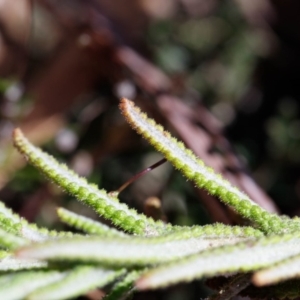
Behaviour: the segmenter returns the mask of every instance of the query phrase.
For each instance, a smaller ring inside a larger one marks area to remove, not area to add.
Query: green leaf
[[[83,216],[74,213],[67,210],[63,208],[58,208],[57,211],[58,215],[61,220],[67,224],[83,231],[90,234],[93,234],[109,236],[121,236],[126,237],[126,236],[130,237],[130,236],[106,225]]]
[[[149,289],[161,287],[181,282],[187,282],[196,279],[240,272],[247,272],[261,269],[287,258],[300,253],[300,235],[293,236],[289,234],[282,236],[273,236],[260,239],[256,241],[250,241],[230,246],[225,246],[195,255],[180,261],[159,267],[151,270],[139,279],[136,286],[140,289]]]
[[[123,113],[131,125],[141,134],[177,168],[189,179],[194,181],[198,187],[206,189],[208,193],[217,196],[242,216],[252,222],[253,227],[233,226],[218,224],[199,226],[174,226],[150,219],[123,204],[116,198],[117,193],[108,193],[91,184],[71,171],[64,165],[57,162],[54,158],[32,145],[23,135],[19,129],[14,131],[14,143],[20,152],[49,179],[84,203],[95,209],[97,213],[112,221],[115,226],[133,234],[133,236],[62,208],[57,210],[62,221],[89,234],[82,235],[65,232],[48,231],[24,220],[0,203],[0,246],[6,250],[0,250],[0,295],[7,299],[65,299],[79,295],[96,287],[101,287],[110,282],[115,282],[107,299],[124,299],[129,296],[137,289],[148,289],[167,286],[200,278],[234,274],[216,295],[209,299],[229,299],[238,294],[268,292],[268,287],[260,288],[249,286],[249,272],[257,271],[252,279],[255,284],[262,285],[299,277],[300,245],[300,219],[271,214],[261,208],[246,195],[208,167],[189,150],[138,109],[129,100],[123,99],[120,106]],[[295,281],[297,286],[289,293],[289,283],[279,284],[272,288],[274,297],[281,296],[297,297],[299,293],[299,282]],[[64,269],[52,270],[55,262],[55,267]]]
[[[38,288],[59,280],[65,275],[57,271],[24,271],[22,272],[14,273],[0,276],[0,291],[1,298],[7,300],[17,300],[22,299],[30,293]]]
[[[113,286],[109,294],[104,297],[103,300],[117,300],[121,299],[124,300],[131,296],[134,292],[135,291],[134,282],[139,278],[141,274],[145,270],[140,270],[142,271],[131,271],[127,274],[119,281]]]
[[[4,247],[8,249],[15,249],[28,243],[25,239],[22,238],[7,232],[0,228],[0,247]]]
[[[227,244],[233,244],[242,241],[254,239],[252,236],[247,236],[243,235],[243,231],[239,229],[241,236],[237,235],[237,231],[231,231],[217,230],[213,226],[207,225],[202,228],[197,227],[188,231],[177,232],[158,237],[138,237],[134,236],[129,239],[122,237],[99,237],[95,236],[60,238],[30,245],[17,251],[17,257],[31,258],[45,260],[61,260],[95,262],[110,266],[145,266],[177,260],[179,258],[202,251],[206,249],[216,247]],[[219,223],[219,227],[223,229],[229,227]]]
[[[126,271],[122,270],[116,271],[103,269],[103,268],[87,266],[79,266],[72,270],[66,272],[61,280],[51,283],[44,287],[40,288],[29,295],[26,299],[29,300],[60,300],[69,299],[86,293],[96,288],[101,288],[115,280],[122,275]]]
[[[18,215],[12,212],[12,210],[8,208],[0,201],[0,224],[2,228],[6,231],[24,238],[29,241],[42,241],[48,238],[60,236],[70,236],[73,234],[70,232],[59,232],[52,230],[50,231],[44,228],[40,228],[35,224],[28,223],[25,219],[22,218]]]
[[[269,213],[255,203],[244,193],[237,188],[231,185],[231,183],[223,178],[220,174],[216,174],[214,170],[204,165],[204,162],[195,156],[191,150],[185,148],[183,143],[179,142],[160,126],[155,123],[154,120],[148,118],[146,114],[141,113],[140,109],[134,106],[133,102],[123,98],[121,101],[120,108],[124,116],[130,125],[161,153],[179,170],[189,179],[195,182],[198,187],[206,190],[211,194],[219,197],[225,203],[233,208],[237,213],[253,222],[262,230],[267,233],[279,233],[287,231],[286,225],[280,217],[274,214]]]
[[[127,205],[120,203],[113,193],[108,193],[104,190],[99,190],[96,185],[88,184],[86,180],[82,178],[67,168],[67,166],[59,163],[52,157],[34,146],[25,138],[20,129],[15,129],[13,135],[15,147],[26,157],[28,161],[38,169],[52,181],[69,193],[73,195],[81,201],[91,207],[99,214],[105,218],[110,220],[116,225],[127,231],[144,235],[157,235],[166,228],[163,222],[156,222],[152,219],[137,213],[134,209],[129,209]]]
[[[29,240],[40,240],[44,238],[45,236],[39,232],[38,231],[37,229],[35,230],[31,228],[26,220],[22,218],[18,215],[12,212],[12,210],[8,208],[1,202],[0,203],[0,224],[2,228],[6,231],[20,236],[25,238]]]
[[[278,283],[279,282],[285,281],[289,279],[296,278],[300,278],[300,255],[296,255],[295,257],[292,257],[282,261],[268,268],[264,269],[261,271],[256,272],[253,277],[253,283],[257,286],[261,286]]]
[[[48,266],[47,262],[43,262],[31,259],[28,260],[24,259],[20,259],[12,257],[8,254],[7,256],[1,258],[0,263],[0,271],[8,271],[17,270],[28,269],[43,268]]]

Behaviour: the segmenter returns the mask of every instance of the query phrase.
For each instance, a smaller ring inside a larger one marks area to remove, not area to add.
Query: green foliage
[[[159,151],[180,171],[197,186],[216,196],[249,222],[253,226],[229,226],[221,224],[187,227],[175,226],[151,219],[119,202],[117,193],[108,193],[87,182],[50,156],[34,146],[25,138],[19,129],[14,130],[14,145],[27,158],[28,162],[37,168],[50,180],[88,206],[101,216],[111,221],[118,229],[113,229],[101,223],[60,208],[58,214],[62,221],[84,232],[80,234],[64,232],[49,231],[28,223],[0,203],[0,248],[0,270],[1,296],[5,299],[68,299],[85,293],[97,287],[102,287],[114,283],[105,299],[125,299],[137,290],[152,289],[203,278],[234,274],[223,288],[210,299],[228,299],[242,292],[251,295],[258,290],[256,286],[251,289],[251,282],[258,287],[277,283],[273,288],[275,297],[293,299],[300,296],[299,289],[293,289],[293,293],[288,293],[285,280],[298,278],[300,273],[300,219],[292,219],[269,213],[257,205],[245,194],[207,166],[180,142],[144,114],[129,100],[122,99],[120,107],[123,114],[131,126]],[[266,298],[272,298],[272,288]]]

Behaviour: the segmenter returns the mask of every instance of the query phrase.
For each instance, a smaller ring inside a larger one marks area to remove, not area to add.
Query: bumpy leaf
[[[174,226],[155,221],[130,209],[116,198],[117,193],[108,193],[88,183],[49,155],[30,144],[18,128],[14,133],[14,142],[19,151],[48,178],[84,203],[94,208],[97,213],[112,221],[117,227],[134,234],[129,235],[90,219],[60,208],[58,213],[62,221],[90,235],[76,235],[66,232],[61,233],[38,228],[35,224],[30,224],[0,203],[0,246],[6,250],[0,250],[0,294],[3,299],[66,299],[86,292],[98,286],[103,286],[109,282],[116,281],[106,300],[126,298],[137,289],[149,289],[205,277],[234,274],[220,292],[209,299],[219,300],[229,299],[244,289],[245,294],[262,295],[270,295],[268,286],[262,289],[252,286],[247,287],[249,283],[249,272],[256,272],[253,278],[254,284],[263,285],[281,281],[299,276],[300,234],[300,219],[274,215],[262,209],[246,195],[208,167],[189,150],[138,109],[129,100],[123,99],[120,106],[128,122],[189,179],[195,182],[198,187],[206,189],[210,194],[217,196],[242,216],[250,220],[255,227],[228,226],[220,224],[188,227]],[[299,281],[290,288],[289,282],[277,285],[271,289],[276,298],[284,297],[295,298],[299,295]],[[11,251],[15,251],[13,257]]]
[[[225,203],[229,205],[242,216],[254,222],[261,229],[267,233],[278,233],[287,231],[286,224],[279,216],[269,213],[252,201],[248,196],[232,185],[220,175],[215,173],[214,170],[204,165],[203,161],[196,157],[191,150],[185,148],[182,142],[178,142],[175,138],[171,137],[170,133],[164,130],[162,126],[158,125],[151,119],[147,118],[147,114],[141,113],[140,109],[134,106],[133,102],[123,98],[121,101],[120,108],[124,116],[131,126],[159,151],[178,169],[189,179],[195,182],[198,187],[205,189],[211,194],[219,197]]]
[[[21,246],[25,245],[27,242],[26,240],[20,237],[14,235],[5,231],[0,228],[0,247],[4,247],[8,249],[14,249]]]
[[[31,225],[24,219],[14,213],[1,202],[0,203],[0,224],[2,228],[6,231],[20,236],[25,238],[26,239],[36,241],[42,240],[46,238],[47,236],[47,230],[43,231],[39,230],[37,226]]]
[[[178,258],[202,251],[208,248],[216,247],[227,244],[233,244],[240,241],[254,239],[250,236],[246,237],[241,229],[236,230],[235,233],[240,232],[241,236],[235,235],[232,230],[224,234],[224,230],[212,232],[212,226],[208,226],[201,228],[196,228],[191,232],[178,232],[159,237],[150,237],[146,238],[140,237],[133,237],[130,239],[122,237],[99,237],[95,236],[83,237],[59,238],[41,243],[37,243],[21,249],[16,253],[18,257],[30,258],[46,260],[62,260],[96,262],[112,266],[118,265],[121,266],[143,266],[177,260]],[[227,226],[221,224],[218,226],[223,229]]]
[[[67,224],[83,231],[90,234],[95,234],[109,236],[118,236],[127,237],[125,236],[131,237],[129,236],[124,233],[114,229],[106,225],[99,222],[97,222],[91,219],[74,213],[67,210],[63,208],[58,208],[57,212],[60,219]]]
[[[113,286],[109,294],[105,296],[103,300],[117,300],[121,299],[124,300],[131,296],[135,290],[134,283],[140,276],[141,274],[144,270],[140,271],[131,271],[118,282]]]
[[[28,223],[27,221],[16,214],[12,212],[12,210],[8,208],[0,201],[0,226],[7,232],[14,234],[23,238],[29,241],[42,241],[48,238],[60,236],[72,236],[72,232],[58,232],[54,230],[49,231],[45,228],[40,228],[35,224]]]
[[[254,284],[258,286],[262,286],[266,285],[273,284],[293,278],[299,278],[300,276],[300,255],[296,255],[295,257],[292,257],[280,262],[275,265],[258,272],[253,276],[253,280]]]
[[[0,261],[0,271],[7,271],[16,270],[29,269],[42,268],[47,267],[48,264],[45,262],[29,259],[30,260],[22,259],[18,259],[10,256],[9,252],[6,256],[1,258]]]
[[[86,293],[91,290],[105,286],[119,277],[124,274],[124,270],[117,271],[109,270],[102,269],[98,267],[85,266],[81,266],[76,268],[65,273],[63,278],[61,280],[57,281],[39,289],[27,296],[26,300],[60,300],[69,299]]]
[[[227,246],[210,250],[180,261],[151,270],[140,279],[137,283],[138,289],[147,289],[160,287],[180,282],[185,282],[193,280],[197,278],[208,277],[237,272],[248,272],[266,267],[287,258],[300,253],[300,234],[294,236],[290,234],[282,236],[273,236],[259,239],[258,241],[250,241],[245,243],[241,243],[233,246]]]
[[[138,234],[156,235],[165,229],[165,225],[161,222],[154,222],[154,220],[139,214],[134,209],[129,209],[127,205],[120,203],[116,197],[112,194],[107,193],[105,190],[99,190],[96,185],[88,184],[87,181],[68,169],[66,165],[60,164],[52,157],[34,146],[25,138],[20,129],[15,129],[13,135],[15,147],[22,153],[23,153],[29,162],[37,168],[52,181],[69,193],[73,195],[84,203],[91,207],[99,214],[106,218],[111,220],[115,225],[119,226],[125,230],[131,232]]]
[[[16,300],[23,299],[31,292],[38,288],[59,280],[65,275],[57,271],[24,271],[22,272],[5,275],[0,276],[0,293],[2,299],[9,300]]]

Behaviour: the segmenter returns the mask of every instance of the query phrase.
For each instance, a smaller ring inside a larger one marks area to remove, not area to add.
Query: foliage
[[[293,219],[269,213],[252,201],[249,197],[207,166],[180,142],[144,114],[129,100],[121,99],[120,109],[130,125],[171,162],[187,179],[192,181],[199,187],[214,195],[248,221],[251,226],[229,226],[221,224],[188,227],[169,224],[149,218],[119,202],[117,192],[108,193],[80,177],[49,155],[32,145],[23,135],[20,129],[14,130],[14,146],[25,156],[29,163],[36,167],[50,180],[83,203],[94,209],[97,214],[111,221],[118,230],[61,208],[57,211],[62,221],[85,232],[85,234],[74,234],[70,232],[49,231],[27,222],[2,204],[0,206],[0,233],[1,257],[0,294],[5,299],[66,299],[83,294],[97,287],[102,287],[114,283],[105,299],[125,299],[136,290],[155,289],[202,278],[226,276],[226,284],[210,299],[229,299],[235,295],[245,292],[249,295],[262,293],[268,299],[273,297],[293,299],[299,296],[299,281],[294,281],[292,290],[288,279],[295,279],[299,276],[300,238],[299,230],[300,222],[298,218]],[[277,283],[266,296],[265,288],[257,289],[258,287]]]

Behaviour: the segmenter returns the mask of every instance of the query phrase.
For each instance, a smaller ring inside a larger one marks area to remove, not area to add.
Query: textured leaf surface
[[[124,300],[131,296],[132,294],[135,290],[134,283],[140,276],[143,271],[130,271],[128,274],[113,286],[109,294],[105,296],[103,300],[117,300],[121,299]]]
[[[91,219],[74,213],[63,208],[59,208],[57,211],[59,217],[62,221],[71,226],[90,234],[95,234],[109,236],[118,236],[127,237],[125,236],[131,237],[117,230],[99,222],[95,221]]]
[[[242,243],[235,246],[229,246],[204,252],[181,261],[164,266],[151,270],[140,279],[137,283],[138,289],[146,289],[160,287],[180,282],[185,282],[200,278],[220,275],[237,272],[247,272],[259,269],[273,264],[287,258],[300,253],[300,237],[294,237],[290,234],[285,236],[275,236],[262,239],[258,241]]]
[[[122,266],[131,265],[140,265],[140,266],[165,262],[175,260],[181,257],[196,253],[205,249],[215,247],[222,245],[235,243],[241,240],[245,240],[244,236],[240,238],[232,235],[227,237],[214,235],[207,236],[202,233],[198,238],[182,236],[177,233],[161,237],[143,238],[142,237],[122,238],[99,237],[93,236],[87,237],[59,238],[55,240],[50,240],[43,243],[38,243],[21,249],[17,252],[17,256],[28,258],[51,260],[75,260],[97,262],[110,265],[118,265]]]
[[[0,291],[1,299],[10,300],[16,300],[23,299],[31,292],[38,288],[59,280],[64,276],[63,274],[55,271],[38,271],[34,272],[29,270],[28,272],[24,272],[16,273],[5,275],[0,276],[0,282],[2,283],[0,286]]]
[[[300,276],[300,255],[297,255],[297,256],[289,258],[273,266],[258,272],[253,276],[253,280],[254,284],[258,286],[262,286],[272,284],[274,284],[278,282],[287,280],[293,278],[299,278]]]
[[[108,193],[104,190],[99,190],[96,185],[88,184],[86,180],[80,177],[69,169],[64,165],[59,163],[52,157],[31,144],[24,136],[19,128],[14,130],[14,144],[19,151],[24,154],[28,161],[46,175],[47,177],[69,193],[73,195],[84,203],[90,206],[99,214],[108,219],[112,220],[115,225],[119,226],[125,230],[138,234],[157,235],[159,230],[163,230],[165,226],[162,222],[155,222],[151,219],[143,215],[139,214],[134,209],[129,209],[127,205],[120,203],[114,195]]]
[[[32,259],[27,260],[25,259],[20,259],[12,257],[8,255],[6,257],[2,257],[0,260],[0,271],[19,270],[24,269],[43,268],[47,266],[47,264],[48,263],[39,261]]]
[[[49,231],[42,232],[35,226],[30,225],[27,221],[16,214],[12,212],[12,210],[8,208],[1,202],[0,203],[0,223],[2,228],[8,232],[11,232],[24,238],[28,240],[37,241],[44,240],[47,236],[47,232]]]
[[[124,270],[118,271],[107,270],[95,267],[82,266],[76,268],[73,270],[66,273],[62,279],[37,290],[29,295],[26,299],[31,300],[61,300],[68,299],[84,294],[93,289],[97,287],[102,287],[108,284],[116,279],[124,273]]]
[[[141,134],[179,170],[189,179],[195,182],[197,186],[218,197],[242,216],[248,219],[254,227],[232,226],[217,224],[202,226],[174,226],[155,221],[129,208],[117,199],[117,193],[108,193],[87,182],[50,156],[32,145],[17,128],[14,132],[14,142],[19,151],[48,178],[63,189],[94,209],[97,213],[112,221],[116,227],[134,234],[130,235],[90,219],[60,208],[58,213],[62,221],[83,231],[89,235],[77,235],[66,232],[47,231],[27,222],[0,203],[0,245],[5,250],[0,250],[0,294],[7,299],[67,299],[114,281],[111,292],[105,299],[125,299],[137,289],[148,289],[166,286],[199,278],[233,274],[219,292],[209,299],[220,300],[229,299],[241,292],[257,298],[260,294],[266,299],[272,292],[275,298],[288,297],[292,299],[299,296],[299,282],[295,280],[295,285],[290,286],[289,282],[278,284],[270,290],[268,286],[261,289],[249,284],[249,272],[256,272],[252,281],[258,285],[263,285],[299,277],[300,253],[300,219],[271,214],[261,208],[246,195],[208,167],[180,142],[144,114],[128,100],[123,99],[120,106],[123,113],[133,128]],[[52,271],[53,265],[63,271]],[[10,251],[15,251],[14,258]]]
[[[204,165],[203,161],[197,158],[190,150],[186,149],[183,143],[179,142],[160,126],[156,124],[153,120],[148,118],[146,114],[141,113],[140,109],[134,106],[133,102],[123,98],[121,101],[120,108],[124,116],[131,126],[159,151],[178,169],[189,179],[195,182],[198,187],[206,189],[210,194],[218,196],[223,202],[229,205],[242,216],[249,219],[257,224],[263,230],[268,233],[273,232],[280,232],[284,231],[285,224],[279,216],[269,213],[252,201],[248,196],[232,185],[220,175],[215,173],[212,169]]]
[[[0,201],[0,226],[7,232],[14,234],[23,238],[29,241],[42,241],[49,238],[53,237],[62,236],[72,236],[72,232],[58,232],[54,230],[49,231],[45,228],[40,228],[34,224],[29,223],[24,219],[12,212],[12,210],[8,208]]]
[[[5,231],[0,228],[0,247],[4,247],[8,249],[14,249],[18,247],[22,246],[28,243],[25,239],[22,238],[9,233]]]

